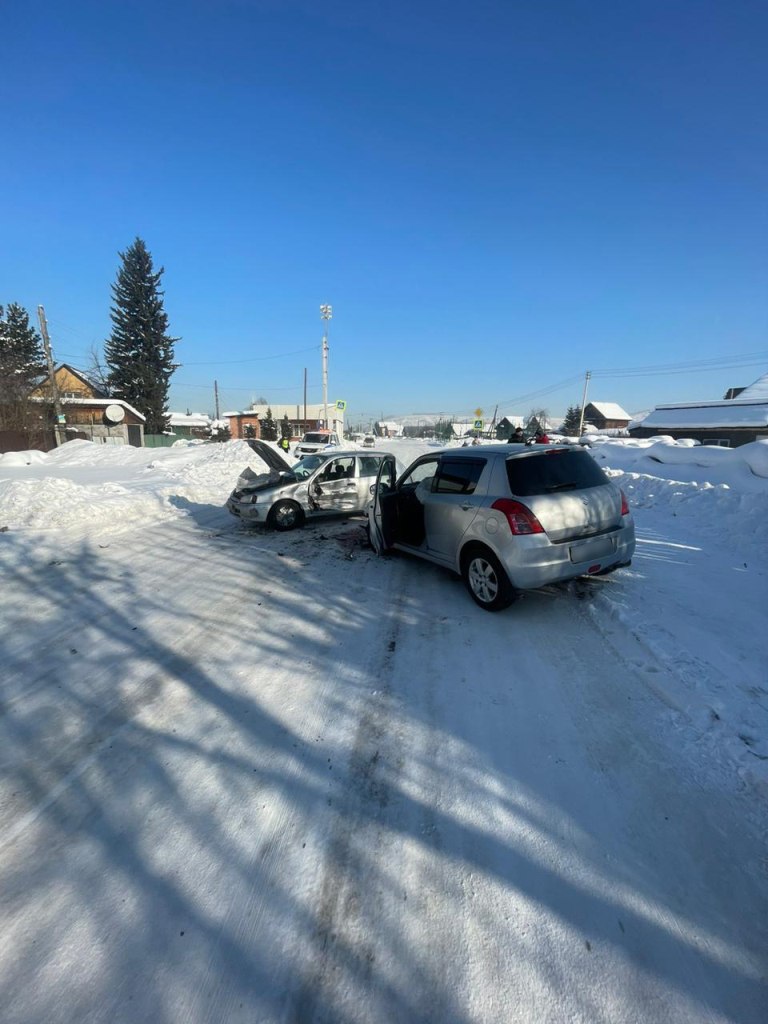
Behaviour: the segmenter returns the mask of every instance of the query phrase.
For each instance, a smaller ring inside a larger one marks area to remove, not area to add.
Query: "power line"
[[[499,406],[510,405],[546,395],[562,389],[582,379],[580,374],[550,386],[536,391],[518,395],[508,399],[497,401]]]
[[[590,372],[593,378],[608,379],[626,379],[634,377],[647,377],[700,372],[709,372],[765,365],[768,360],[768,352],[748,352],[738,356],[720,357],[683,363],[659,364],[632,367],[594,370]],[[501,406],[519,403],[556,392],[582,379],[581,374],[537,391],[531,392],[498,402]]]
[[[611,378],[619,379],[635,377],[671,377],[677,374],[688,374],[695,373],[702,374],[716,372],[723,370],[737,370],[747,367],[763,367],[768,359],[768,352],[761,358],[744,357],[726,362],[692,362],[666,368],[639,367],[626,370],[597,370],[593,372],[593,377]]]

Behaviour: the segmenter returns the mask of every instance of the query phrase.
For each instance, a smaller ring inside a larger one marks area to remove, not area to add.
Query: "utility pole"
[[[218,384],[216,380],[214,382],[215,410],[215,417],[218,422],[220,419],[220,406],[219,399]]]
[[[586,371],[585,378],[579,425],[579,437],[581,437],[583,429],[588,385],[591,375],[591,371]]]
[[[303,429],[302,433],[306,432],[307,428],[307,368],[304,368],[304,380],[303,403],[304,406],[303,411]]]
[[[324,323],[324,330],[322,346],[322,374],[323,394],[324,416],[324,427],[328,429],[327,387],[328,371],[328,322],[332,317],[332,305],[320,305],[321,318]]]
[[[38,315],[51,388],[55,416],[54,437],[57,446],[61,444],[60,425],[64,420],[64,416],[57,384],[55,377],[54,367],[44,306],[38,305]]]

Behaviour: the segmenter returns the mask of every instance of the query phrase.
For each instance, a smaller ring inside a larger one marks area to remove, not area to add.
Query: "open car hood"
[[[285,458],[276,450],[262,441],[258,440],[246,440],[249,446],[267,465],[271,469],[280,472],[290,472],[291,466]]]

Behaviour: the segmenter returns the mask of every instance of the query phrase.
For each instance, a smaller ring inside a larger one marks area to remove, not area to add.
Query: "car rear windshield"
[[[552,450],[544,451],[538,454],[506,459],[508,481],[512,493],[519,496],[532,496],[586,489],[608,484],[608,478],[588,453],[571,449],[562,451]]]
[[[330,439],[329,435],[318,433],[308,433],[303,436],[303,441],[307,443],[328,443]]]

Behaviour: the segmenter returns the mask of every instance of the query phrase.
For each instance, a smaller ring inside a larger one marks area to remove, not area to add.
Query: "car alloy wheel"
[[[486,610],[495,611],[508,607],[513,601],[516,595],[507,575],[496,556],[486,548],[478,547],[469,551],[462,560],[464,582],[471,596],[480,607]]]
[[[303,521],[303,514],[299,505],[292,501],[287,500],[276,503],[272,508],[269,515],[269,523],[277,530],[283,532],[291,530],[300,525]]]

